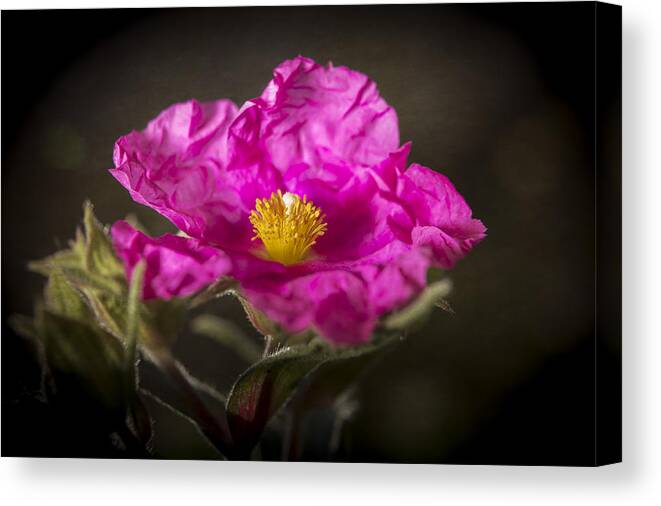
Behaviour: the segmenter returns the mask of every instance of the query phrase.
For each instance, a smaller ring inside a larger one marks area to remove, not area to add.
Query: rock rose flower
[[[400,145],[396,112],[379,95],[375,84],[363,74],[344,67],[322,66],[307,58],[299,57],[279,64],[261,96],[246,102],[240,109],[227,99],[202,104],[194,100],[168,107],[140,132],[133,131],[115,142],[113,175],[130,193],[133,199],[163,215],[185,234],[150,238],[121,220],[112,227],[113,243],[130,276],[139,259],[147,261],[143,298],[168,298],[193,294],[223,276],[235,278],[245,299],[291,334],[311,328],[333,343],[355,344],[369,340],[379,318],[409,302],[424,288],[428,267],[449,269],[485,236],[485,226],[472,216],[471,209],[446,177],[417,163],[406,168],[410,144]]]

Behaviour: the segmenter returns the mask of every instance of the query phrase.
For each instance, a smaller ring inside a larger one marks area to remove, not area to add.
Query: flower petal
[[[262,147],[279,170],[284,171],[294,165],[303,163],[312,166],[319,166],[330,159],[339,158],[351,164],[368,166],[378,162],[399,146],[398,122],[395,111],[380,97],[375,84],[364,74],[344,67],[322,66],[309,59],[300,56],[292,60],[285,61],[274,70],[274,76],[260,97],[246,103],[240,114],[241,120],[236,122],[230,134],[230,142]]]
[[[457,191],[448,178],[428,168],[414,164],[401,176],[398,187],[398,195],[414,223],[411,233],[411,239],[414,245],[430,248],[434,256],[434,265],[448,269],[454,267],[455,263],[466,255],[473,247],[485,237],[486,228],[481,221],[472,218],[472,211],[461,195]]]
[[[167,234],[157,238],[152,238],[135,229],[126,221],[118,221],[112,226],[111,233],[115,250],[124,263],[128,279],[132,277],[133,269],[140,260],[145,260],[146,264],[145,278],[142,296],[144,300],[156,298],[168,299],[190,295],[209,285],[230,271],[231,263],[226,254],[214,247],[203,246],[196,240]]]
[[[377,316],[371,303],[366,285],[361,277],[345,270],[332,270],[315,272],[298,276],[272,276],[250,280],[242,283],[242,290],[253,305],[264,312],[267,316],[290,332],[294,333],[313,328],[330,341],[339,344],[355,344],[368,341],[375,325]]]
[[[393,242],[369,258],[363,259],[363,264],[359,269],[363,278],[366,282],[376,313],[380,316],[404,306],[423,290],[426,284],[426,275],[431,262],[431,258],[427,251],[419,248],[412,248],[399,241]]]
[[[169,219],[180,229],[190,236],[229,248],[244,249],[250,247],[251,228],[247,216],[254,205],[255,195],[267,195],[279,187],[278,175],[274,169],[260,165],[246,167],[241,171],[228,171],[227,130],[236,114],[236,106],[228,99],[203,104],[193,100],[180,104],[175,104],[164,111],[141,132],[133,132],[120,138],[115,145],[114,162],[116,167],[109,172],[128,190],[135,201],[151,207]]]
[[[373,333],[378,317],[406,304],[424,289],[426,275],[431,259],[426,249],[413,248],[409,245],[396,240],[371,255],[349,262],[335,262],[313,261],[288,267],[265,269],[260,260],[253,257],[254,269],[249,269],[244,265],[240,272],[233,268],[232,275],[240,279],[242,291],[249,301],[274,321],[291,333],[297,333],[307,329],[313,329],[328,340],[337,344],[355,344],[367,341]],[[250,257],[244,257],[243,262],[251,263]]]

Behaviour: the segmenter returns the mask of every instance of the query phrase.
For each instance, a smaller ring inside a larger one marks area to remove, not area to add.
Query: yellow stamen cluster
[[[272,193],[270,199],[256,199],[255,209],[251,213],[249,218],[255,234],[253,240],[260,239],[263,244],[269,258],[285,265],[295,264],[303,260],[312,246],[316,243],[317,238],[324,234],[327,228],[324,213],[303,195],[302,199],[297,195],[288,192],[284,194],[279,189],[276,193]]]

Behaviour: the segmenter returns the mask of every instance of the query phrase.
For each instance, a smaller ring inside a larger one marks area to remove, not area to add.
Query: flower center
[[[325,233],[327,226],[323,212],[304,196],[302,199],[297,195],[288,192],[284,194],[278,189],[277,193],[272,193],[270,199],[257,199],[255,206],[249,217],[255,235],[252,240],[260,239],[264,245],[268,257],[285,265],[295,264],[303,260],[312,246],[316,243],[316,239]]]

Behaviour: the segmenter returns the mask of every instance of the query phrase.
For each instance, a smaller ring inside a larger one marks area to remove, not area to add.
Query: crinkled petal
[[[483,232],[477,232],[479,238],[460,238],[451,236],[439,228],[428,226],[415,226],[412,231],[412,237],[413,243],[417,246],[430,248],[437,266],[447,269],[451,268],[470,251],[475,244],[484,236]]]
[[[362,73],[344,67],[322,66],[307,58],[300,57],[285,61],[274,70],[274,76],[260,97],[245,104],[236,123],[231,127],[230,142],[245,147],[250,145],[257,149],[263,149],[278,170],[284,171],[297,164],[319,166],[330,159],[338,158],[353,165],[369,166],[378,162],[399,146],[398,123],[396,113],[380,96],[374,82]]]
[[[240,279],[242,291],[253,305],[261,310],[270,318],[292,333],[313,329],[332,342],[339,344],[355,344],[367,341],[373,333],[378,317],[405,305],[424,289],[426,274],[431,259],[426,249],[417,249],[399,241],[394,241],[371,255],[349,262],[312,261],[281,269],[265,269],[258,259],[246,257],[242,261],[255,264],[253,269],[242,268],[241,273],[233,269],[232,274]]]
[[[426,276],[431,260],[428,251],[418,248],[412,248],[399,241],[395,241],[370,257],[362,260],[362,265],[357,269],[365,280],[376,312],[380,316],[402,307],[408,303],[423,290],[426,284]]]
[[[171,106],[150,122],[144,131],[131,133],[120,138],[115,145],[114,159],[115,167],[109,171],[128,190],[135,201],[151,207],[169,219],[180,229],[193,237],[228,248],[245,249],[250,246],[251,230],[247,215],[254,205],[255,196],[266,196],[279,187],[279,176],[273,168],[260,164],[245,167],[240,171],[228,171],[227,131],[237,112],[235,104],[227,100],[205,103],[193,100]]]
[[[368,341],[375,325],[377,317],[364,281],[360,276],[344,270],[331,270],[315,272],[295,277],[290,276],[259,278],[242,283],[242,290],[252,304],[290,332],[295,333],[312,328],[329,340],[338,344],[355,344]]]
[[[404,207],[408,212],[412,226],[411,231],[411,242],[417,246],[430,248],[434,255],[434,265],[447,269],[452,268],[458,260],[462,258],[480,241],[485,237],[486,228],[480,220],[472,218],[472,211],[461,195],[457,191],[448,178],[428,168],[414,164],[401,176],[398,186],[398,195]]]
[[[139,260],[145,260],[146,267],[142,298],[146,300],[155,298],[166,299],[191,295],[217,280],[231,271],[231,263],[227,255],[219,249],[202,245],[196,240],[167,234],[156,238],[150,237],[135,229],[125,221],[118,221],[113,225],[111,230],[113,245],[118,255],[124,263],[128,279],[130,280],[134,269]]]

